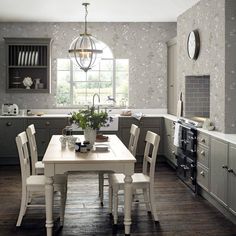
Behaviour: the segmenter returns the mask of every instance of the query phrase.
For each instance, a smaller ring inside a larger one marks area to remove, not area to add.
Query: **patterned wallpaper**
[[[226,36],[226,52],[225,85],[225,91],[226,96],[225,99],[225,112],[226,114],[225,119],[226,127],[225,125],[225,130],[226,134],[231,132],[236,133],[236,105],[235,107],[236,99],[236,1],[234,0],[227,0],[226,3],[226,13],[225,11],[226,19],[226,30],[225,28]]]
[[[226,116],[229,116],[225,112],[225,56],[225,0],[203,0],[178,17],[177,21],[178,55],[178,95],[182,90],[184,99],[185,97],[185,76],[210,75],[210,118],[217,130],[223,132],[227,130]],[[199,57],[196,61],[188,59],[186,44],[189,32],[195,29],[198,29],[200,35],[201,45]],[[236,134],[236,126],[235,129],[229,131]]]
[[[56,92],[56,58],[68,58],[68,49],[71,42],[79,33],[83,32],[83,24],[79,23],[0,23],[0,104],[7,102],[14,102],[18,104],[20,108],[56,108],[55,100]],[[130,107],[135,108],[167,108],[167,51],[166,42],[176,36],[176,23],[88,23],[88,30],[96,37],[107,44],[112,50],[115,58],[128,58],[130,61],[130,72],[129,91]],[[3,37],[49,37],[53,38],[52,51],[52,80],[51,84],[52,90],[52,94],[34,94],[34,100],[30,94],[5,93],[5,61],[4,42]]]

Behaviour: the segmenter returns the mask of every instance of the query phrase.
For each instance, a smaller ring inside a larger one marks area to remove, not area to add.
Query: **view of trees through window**
[[[80,69],[77,65],[74,65],[70,59],[65,59],[61,58],[57,60],[57,107],[69,107],[87,105],[91,105],[92,101],[93,94],[98,93],[100,96],[101,102],[104,103],[107,101],[108,96],[114,97],[116,102],[114,105],[117,106],[123,106],[128,105],[128,95],[129,73],[129,59],[103,59],[91,70],[86,73]]]

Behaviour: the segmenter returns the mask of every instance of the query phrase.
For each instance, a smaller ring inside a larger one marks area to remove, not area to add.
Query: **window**
[[[98,93],[100,96],[101,102],[104,103],[108,100],[108,96],[114,97],[116,102],[115,106],[123,106],[128,105],[128,92],[129,70],[129,59],[114,59],[110,57],[102,59],[94,68],[86,73],[80,69],[77,65],[73,65],[72,61],[69,59],[62,59],[64,58],[57,59],[57,93],[56,98],[58,107],[68,107],[88,105],[92,105],[92,98],[94,93]]]

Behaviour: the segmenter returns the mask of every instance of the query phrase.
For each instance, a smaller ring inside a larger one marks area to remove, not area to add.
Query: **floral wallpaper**
[[[226,20],[225,18],[226,24],[226,30],[225,28],[226,36],[226,61],[225,66],[226,64],[225,71],[225,91],[226,95],[225,100],[225,114],[226,112],[225,121],[225,130],[226,134],[231,132],[236,133],[236,109],[235,105],[236,99],[236,1],[234,0],[227,0],[226,3],[226,13],[225,11]]]
[[[20,108],[40,108],[56,108],[56,101],[55,103],[57,81],[56,76],[56,58],[68,58],[68,49],[72,40],[77,37],[79,33],[83,32],[83,23],[44,23],[38,22],[36,23],[0,23],[0,104],[8,102],[13,102],[18,104]],[[88,30],[94,36],[108,45],[112,49],[113,53],[116,58],[129,59],[130,70],[129,71],[129,99],[131,108],[158,108],[162,109],[167,107],[167,51],[166,42],[176,36],[176,23],[88,23]],[[5,86],[6,75],[5,66],[5,60],[4,41],[3,37],[50,37],[53,39],[52,48],[52,62],[51,85],[52,90],[51,94],[34,94],[34,100],[31,94],[17,93],[5,93]]]
[[[184,102],[185,100],[185,76],[195,76],[210,75],[210,118],[217,130],[222,132],[229,131],[227,127],[229,125],[226,118],[231,115],[224,112],[226,111],[225,98],[228,93],[225,88],[225,80],[226,76],[225,71],[225,64],[226,60],[225,49],[225,0],[201,0],[200,2],[178,17],[177,24],[178,70],[178,94],[183,91]],[[189,59],[186,48],[188,35],[191,31],[196,29],[199,31],[201,44],[199,57],[196,61]],[[233,133],[236,133],[236,126],[235,129],[229,130]]]

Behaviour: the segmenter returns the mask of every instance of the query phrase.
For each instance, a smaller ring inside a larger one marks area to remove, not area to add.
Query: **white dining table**
[[[46,215],[46,222],[47,236],[51,236],[53,232],[53,202],[54,196],[53,177],[58,174],[64,174],[73,171],[110,171],[118,173],[123,173],[125,176],[124,180],[125,184],[124,191],[124,218],[125,234],[130,235],[131,217],[132,191],[132,175],[134,172],[134,165],[136,161],[135,157],[132,155],[126,147],[116,135],[108,135],[108,141],[104,144],[108,144],[108,151],[100,151],[92,150],[86,153],[76,152],[74,148],[70,148],[67,146],[64,148],[61,147],[60,139],[61,135],[53,135],[48,145],[47,149],[43,158],[43,162],[45,166],[46,185],[45,186]],[[82,134],[77,136],[82,142],[84,138]]]

